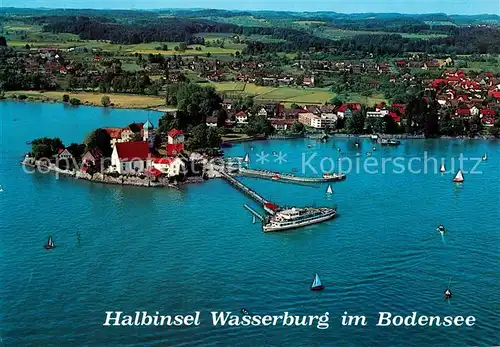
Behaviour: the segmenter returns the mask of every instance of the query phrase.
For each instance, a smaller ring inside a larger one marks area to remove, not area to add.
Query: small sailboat
[[[314,291],[319,291],[324,289],[324,286],[323,286],[319,277],[318,274],[315,274],[315,277],[311,286],[311,290]]]
[[[331,186],[332,185],[328,185],[328,189],[327,187],[326,193],[327,195],[331,195],[333,194],[333,190]]]
[[[457,183],[461,183],[464,182],[464,178],[461,170],[459,170],[453,180],[453,182]]]
[[[246,154],[243,161],[248,164],[249,162],[250,164],[250,158],[248,154]]]
[[[47,249],[52,249],[56,247],[53,241],[52,236],[49,236],[47,244],[44,245],[44,248]]]
[[[488,157],[487,158],[487,154],[486,152],[482,158],[483,161],[487,161]]]
[[[442,163],[440,170],[441,173],[445,173],[446,171],[445,165],[446,164]]]

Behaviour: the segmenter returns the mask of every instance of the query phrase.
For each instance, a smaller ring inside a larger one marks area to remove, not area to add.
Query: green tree
[[[365,115],[361,112],[354,112],[351,117],[347,118],[345,122],[345,126],[347,133],[352,134],[359,134],[363,133],[365,122]]]
[[[298,121],[296,121],[292,124],[291,128],[291,132],[295,134],[299,134],[304,132],[305,130],[305,125]]]
[[[111,101],[109,96],[105,95],[103,96],[102,96],[101,100],[101,104],[105,107],[107,107],[111,105]]]
[[[205,124],[206,117],[223,108],[221,104],[222,100],[213,87],[202,87],[196,84],[190,83],[182,83],[177,91],[177,116],[180,129],[186,129],[188,125],[192,125]]]
[[[269,121],[266,116],[256,114],[258,115],[250,116],[248,120],[248,124],[246,125],[244,130],[246,134],[250,136],[261,135],[269,135],[273,133],[274,129]]]
[[[111,148],[111,138],[107,131],[101,128],[98,128],[89,134],[85,140],[84,143],[86,147],[86,150],[95,149],[99,149],[105,156],[110,157],[112,149]]]
[[[174,114],[167,112],[159,119],[159,124],[158,131],[161,133],[168,133],[171,129],[176,128],[180,128],[179,125],[178,120],[175,116]]]
[[[78,98],[71,98],[69,101],[71,105],[77,106],[75,105],[80,105],[81,102],[80,101]]]
[[[31,152],[34,157],[37,160],[41,158],[47,158],[51,159],[55,155],[57,154],[60,149],[64,149],[64,145],[59,138],[49,138],[45,137],[36,139],[31,142]]]
[[[69,102],[70,98],[68,94],[64,94],[62,99],[64,100],[62,101],[66,103]]]

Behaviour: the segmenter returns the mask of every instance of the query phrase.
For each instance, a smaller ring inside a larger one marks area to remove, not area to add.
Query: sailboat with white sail
[[[488,157],[487,158],[487,154],[486,152],[482,158],[483,161],[487,161]]]
[[[457,183],[461,183],[464,182],[464,178],[461,170],[459,170],[453,180],[453,182]]]
[[[331,186],[332,185],[328,185],[326,192],[327,195],[331,195],[333,194],[333,190]]]
[[[440,171],[441,173],[445,173],[446,171],[445,165],[443,162],[441,165]]]
[[[250,158],[248,154],[248,152],[245,156],[243,161],[247,164],[251,163],[250,162]]]
[[[314,291],[319,291],[324,289],[324,286],[321,281],[317,273],[316,272],[315,277],[311,286],[311,290]]]
[[[53,241],[52,236],[49,236],[47,244],[44,245],[44,248],[47,249],[52,249],[56,247]]]

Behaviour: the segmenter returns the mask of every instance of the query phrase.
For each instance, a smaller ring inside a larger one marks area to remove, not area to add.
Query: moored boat
[[[453,180],[453,182],[457,183],[461,183],[464,182],[464,178],[461,170],[459,170]]]
[[[276,211],[273,216],[268,217],[263,225],[263,232],[275,232],[298,228],[327,221],[335,217],[336,213],[336,208],[330,208],[326,207],[320,208],[296,208],[292,208]]]
[[[488,157],[487,158],[487,154],[486,152],[482,158],[483,161],[487,161]]]
[[[445,173],[446,171],[445,165],[444,162],[441,166],[440,171],[441,173]]]
[[[315,274],[315,276],[313,282],[311,286],[311,290],[314,291],[319,291],[324,289],[324,286],[321,281],[318,275],[319,274]]]
[[[330,174],[326,173],[328,174],[323,174],[323,178],[328,181],[331,181],[342,180],[346,179],[346,175],[342,173],[338,174],[339,173],[332,173]]]

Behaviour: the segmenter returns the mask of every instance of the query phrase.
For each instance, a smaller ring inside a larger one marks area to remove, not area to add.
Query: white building
[[[142,141],[136,142],[128,142],[116,143],[113,149],[111,160],[111,164],[115,171],[121,174],[130,174],[141,173],[150,168],[151,166],[151,156],[149,150],[148,142]]]
[[[181,174],[185,172],[186,166],[184,162],[180,158],[176,157],[177,158],[155,158],[152,163],[152,167],[153,167],[169,177],[179,176]]]
[[[244,111],[239,111],[235,116],[236,120],[238,124],[244,124],[248,123],[248,116],[246,112]]]
[[[368,111],[366,115],[367,118],[382,118],[388,113],[386,113],[382,111]]]

